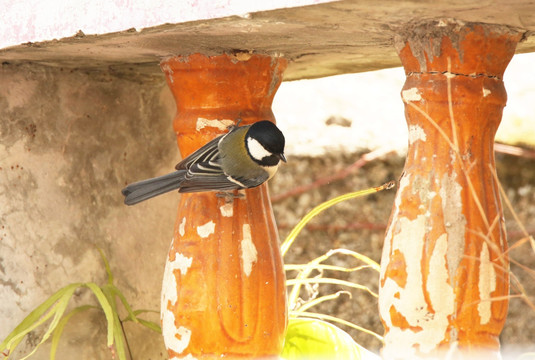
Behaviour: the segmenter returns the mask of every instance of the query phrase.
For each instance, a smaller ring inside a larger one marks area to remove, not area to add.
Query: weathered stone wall
[[[4,63],[0,69],[0,340],[4,338],[29,312],[58,289],[70,283],[94,281],[102,285],[106,282],[106,272],[96,247],[100,247],[109,259],[118,287],[122,289],[134,308],[159,310],[159,297],[167,250],[171,240],[178,197],[174,194],[132,207],[125,206],[120,190],[126,183],[163,173],[173,168],[179,156],[172,127],[175,105],[163,77],[105,72],[88,73],[29,65],[17,66]],[[65,332],[58,353],[58,359],[108,359],[112,356],[106,346],[106,327],[104,317],[95,309],[73,317]],[[155,358],[165,351],[159,334],[127,324],[132,351],[142,358]],[[75,293],[72,302],[75,306],[96,301],[87,289]],[[42,331],[38,331],[21,344],[21,350],[32,348]],[[46,346],[34,359],[49,359]],[[159,322],[159,315],[151,314],[148,319]]]

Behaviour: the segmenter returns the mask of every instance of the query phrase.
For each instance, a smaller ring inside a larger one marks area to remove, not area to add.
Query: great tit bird
[[[122,190],[127,205],[132,205],[170,191],[177,189],[181,193],[212,191],[229,191],[257,187],[272,177],[276,173],[280,160],[287,162],[284,153],[285,139],[283,134],[272,122],[265,120],[249,125],[232,127],[227,133],[212,140],[197,150],[177,164],[173,173],[131,184]]]

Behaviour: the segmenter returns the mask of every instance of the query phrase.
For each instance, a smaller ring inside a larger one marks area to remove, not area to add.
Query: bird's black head
[[[280,160],[286,162],[286,159],[284,155],[285,139],[281,131],[272,122],[265,120],[255,123],[250,127],[246,135],[246,147],[249,154],[254,161],[263,166],[274,166],[278,164]]]

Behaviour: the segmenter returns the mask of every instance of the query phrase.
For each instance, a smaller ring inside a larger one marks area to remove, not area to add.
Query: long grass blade
[[[107,259],[103,251],[100,247],[96,246],[95,246],[99,252],[104,263],[106,271],[108,278],[108,284],[113,284],[114,279],[113,275],[111,271],[111,268]]]
[[[118,314],[117,306],[114,295],[112,289],[112,285],[106,285],[102,287],[102,291],[106,298],[111,308],[113,320],[112,325],[113,330],[111,332],[113,338],[112,343],[109,344],[110,349],[115,348],[115,352],[120,360],[126,360],[126,354],[124,337],[123,331],[120,320]],[[107,335],[110,336],[110,331]],[[107,324],[110,325],[110,323]]]
[[[308,278],[304,279],[289,279],[285,282],[287,286],[291,286],[297,284],[326,284],[341,285],[353,288],[367,291],[368,293],[377,298],[378,295],[366,286],[347,281],[334,278]]]
[[[58,301],[55,306],[56,308],[54,312],[54,317],[49,325],[47,330],[40,341],[29,354],[19,360],[24,360],[28,358],[34,354],[37,350],[50,336],[57,326],[59,322],[63,316],[73,294],[77,287],[73,287],[71,286],[63,295]]]
[[[327,201],[319,205],[314,208],[301,219],[298,224],[294,227],[281,246],[281,251],[283,257],[287,252],[295,240],[297,236],[310,220],[326,209],[334,205],[346,200],[364,196],[384,190],[392,188],[395,184],[394,182],[390,182],[380,186],[346,194],[337,197]]]
[[[161,334],[162,333],[161,326],[158,324],[154,322],[146,320],[140,319],[138,318],[139,323],[149,329]]]
[[[58,300],[61,298],[72,289],[76,289],[82,284],[78,283],[74,283],[62,288],[52,295],[32,311],[6,338],[0,345],[0,351],[7,351],[12,352],[18,345],[25,335],[32,331],[52,317],[56,310]]]
[[[360,331],[373,336],[382,342],[383,342],[383,337],[372,331],[342,319],[332,316],[323,314],[308,312],[296,312],[290,311],[290,317],[307,317],[314,318],[331,322],[334,322],[342,324]]]
[[[354,272],[369,268],[373,267],[369,265],[365,265],[348,268],[342,266],[318,264],[314,267],[318,270],[340,271],[341,272]],[[306,269],[308,269],[310,265],[306,264],[284,264],[284,271],[300,271]]]
[[[107,332],[108,330],[107,339],[107,346],[109,347],[113,344],[114,332],[113,334],[115,319],[114,312],[117,312],[112,307],[108,298],[100,287],[94,283],[90,282],[91,283],[85,283],[84,286],[89,288],[93,292],[97,299],[105,315],[107,322]]]
[[[67,323],[73,316],[81,312],[85,311],[89,309],[98,309],[100,308],[90,305],[84,305],[78,307],[74,309],[64,316],[62,318],[57,325],[55,329],[51,340],[50,359],[55,360],[56,353],[60,338]]]
[[[304,312],[314,306],[318,305],[326,301],[333,300],[338,298],[343,294],[348,295],[350,299],[351,297],[351,293],[347,291],[339,291],[335,293],[319,297],[308,302],[307,302],[294,311],[297,313],[302,312]]]
[[[139,323],[139,321],[135,313],[132,309],[126,298],[122,292],[114,285],[109,285],[110,290],[112,295],[114,295],[118,296],[125,309],[127,310],[128,314],[129,320],[135,322],[135,323]]]

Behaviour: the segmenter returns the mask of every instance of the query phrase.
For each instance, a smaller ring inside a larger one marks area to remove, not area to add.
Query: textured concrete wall
[[[34,42],[72,36],[80,30],[87,34],[101,34],[133,28],[142,28],[169,23],[177,23],[235,15],[244,15],[250,12],[254,12],[280,8],[303,6],[325,2],[333,0],[272,0],[263,2],[244,0],[187,0],[183,1],[169,0],[139,0],[135,1],[113,0],[73,0],[68,2],[57,0],[46,1],[34,0],[27,0],[23,2],[16,0],[2,0],[2,22],[0,22],[0,48],[28,42]]]
[[[179,157],[172,128],[175,106],[163,76],[143,77],[133,74],[88,73],[51,68],[3,64],[0,69],[0,340],[4,338],[30,311],[58,289],[70,283],[92,281],[102,284],[106,282],[106,273],[94,244],[103,249],[108,257],[118,285],[135,308],[159,309],[161,281],[168,247],[171,239],[178,198],[176,192],[134,207],[125,207],[120,191],[125,183],[164,173],[173,167]],[[58,359],[108,359],[112,356],[106,346],[106,327],[104,317],[95,310],[73,317],[64,335],[58,354]],[[128,324],[127,329],[132,350],[142,359],[160,359],[165,353],[161,336]],[[93,295],[85,290],[75,293],[73,304],[95,303]],[[34,345],[37,337],[30,335],[20,348],[27,349]],[[46,346],[34,359],[49,359]],[[160,316],[153,314],[148,318],[157,322]]]

